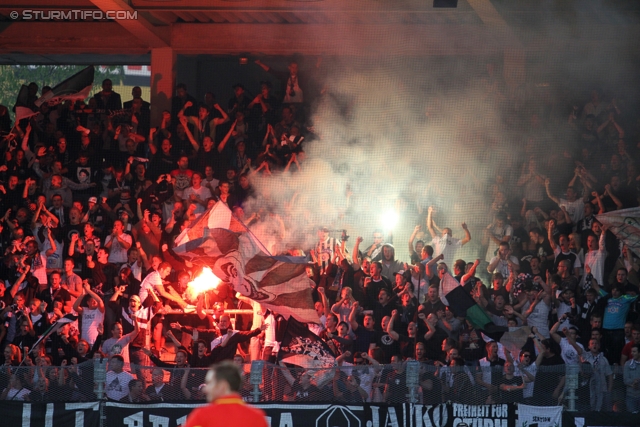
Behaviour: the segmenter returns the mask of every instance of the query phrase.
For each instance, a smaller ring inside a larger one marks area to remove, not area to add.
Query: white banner
[[[516,427],[562,427],[562,406],[533,406],[521,404],[518,404],[517,422]]]

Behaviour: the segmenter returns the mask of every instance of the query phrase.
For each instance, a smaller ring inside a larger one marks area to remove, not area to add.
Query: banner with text
[[[300,425],[342,427],[457,427],[466,425],[470,427],[516,427],[516,406],[508,404],[484,405],[441,404],[436,406],[407,404],[394,406],[371,404],[354,405],[344,404],[280,404],[258,404],[254,406],[265,410],[270,427],[291,427]],[[107,402],[106,407],[107,426],[112,427],[177,427],[184,423],[188,414],[195,408],[203,404],[177,404],[163,403],[143,405]]]
[[[99,412],[100,402],[75,402],[41,403],[35,402],[29,403],[25,403],[21,401],[0,401],[0,413],[2,413],[2,427],[98,427],[100,414]]]

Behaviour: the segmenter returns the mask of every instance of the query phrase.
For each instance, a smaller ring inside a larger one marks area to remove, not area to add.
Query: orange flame
[[[201,274],[196,277],[188,284],[186,292],[188,299],[194,301],[198,295],[209,290],[214,289],[221,283],[221,280],[213,274],[212,270],[208,267],[204,267]]]

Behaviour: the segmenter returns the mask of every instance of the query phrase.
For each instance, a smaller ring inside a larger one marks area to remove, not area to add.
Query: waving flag
[[[513,353],[519,351],[526,342],[530,331],[528,327],[507,328],[495,325],[487,313],[480,307],[466,290],[462,287],[458,281],[447,272],[441,280],[439,292],[442,302],[449,307],[456,317],[464,317],[471,323],[473,327],[480,330],[491,340],[497,341],[505,346]]]
[[[441,279],[439,292],[440,298],[445,305],[448,306],[455,316],[460,317],[465,317],[475,328],[484,330],[485,327],[493,323],[487,313],[481,308],[469,294],[451,274],[447,272]]]
[[[635,207],[626,209],[613,211],[602,214],[596,215],[596,219],[604,225],[619,239],[640,258],[640,207]]]
[[[18,94],[15,106],[15,112],[16,124],[23,119],[36,115],[40,112],[34,111],[28,107],[28,94],[29,90],[27,85],[22,85],[20,90]]]
[[[31,353],[39,346],[41,342],[45,341],[48,337],[57,331],[62,325],[72,323],[78,320],[78,316],[73,314],[69,313],[59,319],[50,326],[38,339],[33,345],[29,353]]]
[[[48,92],[39,98],[35,103],[38,107],[46,102],[52,106],[67,100],[83,100],[88,97],[93,87],[94,75],[94,66],[89,66],[60,83],[54,87]]]
[[[306,368],[329,368],[334,366],[335,360],[335,355],[327,344],[319,337],[309,330],[307,326],[299,322],[294,318],[289,318],[285,332],[281,344],[277,359],[289,364],[300,366]]]
[[[259,303],[263,306],[288,318],[292,316],[303,322],[319,322],[312,298],[312,282],[306,274],[306,263],[301,263],[283,258],[271,256],[264,247],[242,223],[235,218],[225,204],[219,203],[206,212],[188,229],[183,231],[176,239],[175,253],[189,260],[197,266],[207,266],[211,268],[215,276],[232,285],[235,291]]]

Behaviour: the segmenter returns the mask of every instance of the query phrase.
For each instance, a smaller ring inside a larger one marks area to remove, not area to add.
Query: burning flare
[[[212,270],[208,267],[204,267],[200,275],[196,277],[188,284],[186,292],[187,298],[192,301],[196,300],[198,295],[209,290],[214,289],[221,283],[221,280],[213,274]]]

